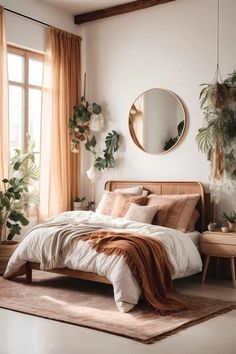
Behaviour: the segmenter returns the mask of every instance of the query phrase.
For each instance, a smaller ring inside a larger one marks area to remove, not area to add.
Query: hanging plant
[[[103,158],[99,157],[96,157],[94,165],[94,167],[98,169],[99,171],[106,168],[113,168],[115,163],[113,154],[118,150],[119,146],[119,134],[115,131],[113,129],[111,133],[110,131],[106,137],[105,142],[106,147],[103,151],[104,155],[103,154]]]
[[[221,83],[217,82],[214,84],[203,84],[204,87],[200,94],[201,107],[204,114],[204,126],[199,129],[196,139],[199,149],[206,154],[207,158],[211,163],[211,178],[213,194],[213,199],[218,203],[220,196],[219,192],[223,187],[224,180],[229,180],[236,183],[236,72],[234,71],[228,78]]]
[[[86,150],[92,153],[95,157],[94,168],[98,169],[99,171],[106,168],[112,168],[115,164],[114,153],[118,150],[119,146],[119,134],[114,130],[111,132],[109,132],[105,139],[105,143],[106,147],[103,151],[104,154],[103,157],[98,157],[95,148],[97,144],[97,140],[93,132],[99,132],[103,129],[104,125],[104,118],[102,114],[102,110],[101,106],[95,103],[90,106],[88,102],[83,96],[79,105],[73,108],[73,117],[70,118],[68,126],[71,137],[71,151],[75,153],[79,153],[79,147],[80,143],[84,143]]]

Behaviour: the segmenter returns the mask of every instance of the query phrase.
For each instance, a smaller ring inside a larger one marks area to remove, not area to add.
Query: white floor
[[[0,354],[75,354],[79,353],[86,354],[93,354],[97,353],[108,354],[141,354],[139,353],[151,354],[236,354],[236,310],[230,312],[216,317],[200,324],[193,326],[165,339],[150,345],[146,345],[135,341],[101,332],[93,330],[27,315],[21,314],[3,309],[0,309]],[[236,290],[232,289],[230,281],[217,281],[211,280],[207,285],[201,286],[199,279],[191,278],[176,282],[176,285],[182,292],[228,300],[232,300],[236,301]]]

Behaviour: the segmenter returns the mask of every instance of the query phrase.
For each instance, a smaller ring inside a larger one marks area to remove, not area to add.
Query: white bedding
[[[69,223],[72,220],[77,223],[85,223],[92,226],[98,226],[104,229],[107,227],[114,230],[118,229],[141,234],[158,239],[163,243],[168,257],[174,269],[173,279],[184,277],[201,271],[202,265],[200,254],[191,239],[179,231],[158,226],[130,221],[122,218],[115,218],[91,212],[83,211],[75,211],[60,214],[49,220],[57,222],[65,222]],[[136,280],[131,273],[122,256],[113,255],[109,256],[97,252],[90,247],[89,241],[78,241],[72,249],[65,253],[64,258],[60,260],[60,264],[54,264],[56,268],[63,267],[97,273],[97,274],[106,276],[113,285],[115,301],[118,309],[123,312],[127,312],[133,308],[138,302],[141,292]],[[49,265],[54,255],[53,251],[58,245],[53,238],[53,228],[42,227],[39,229],[32,229],[21,242],[9,261],[4,277],[7,278],[14,274],[23,265],[28,261],[40,263],[41,269],[45,269],[42,260],[46,258]]]
[[[194,232],[185,233],[186,236],[190,238],[196,247],[199,247],[201,234],[199,231],[192,231]]]

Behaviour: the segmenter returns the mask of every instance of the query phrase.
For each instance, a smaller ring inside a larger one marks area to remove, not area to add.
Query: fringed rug
[[[5,280],[0,277],[0,307],[36,316],[90,328],[126,337],[146,343],[153,343],[153,342],[185,328],[236,308],[235,303],[219,300],[194,296],[183,296],[189,305],[189,310],[166,316],[161,316],[147,308],[145,304],[139,304],[135,309],[128,313],[120,313],[117,309],[114,300],[112,287],[108,285],[78,280],[44,272],[35,271],[33,275],[33,283],[29,285],[25,284],[25,277],[18,277],[13,281]]]

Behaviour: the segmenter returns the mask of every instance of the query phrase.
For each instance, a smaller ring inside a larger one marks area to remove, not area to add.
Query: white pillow
[[[149,191],[147,190],[143,190],[142,195],[144,196],[148,196]]]
[[[99,203],[95,211],[96,213],[101,214],[101,210],[103,209],[104,203],[106,199],[106,196],[108,192],[109,191],[105,190]]]
[[[114,192],[117,192],[127,194],[125,193],[129,194],[133,193],[134,194],[142,195],[143,193],[143,186],[134,186],[136,187],[124,188],[119,188],[114,190]]]
[[[158,208],[158,206],[142,206],[132,203],[131,204],[124,218],[132,221],[136,221],[138,222],[151,224],[153,219],[157,212]]]

